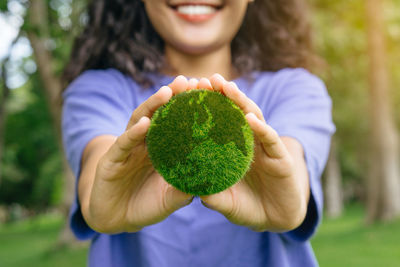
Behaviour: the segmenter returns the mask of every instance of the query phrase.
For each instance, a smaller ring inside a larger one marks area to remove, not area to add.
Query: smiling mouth
[[[222,7],[223,6],[211,5],[213,4],[193,3],[180,3],[182,4],[170,5],[171,6],[169,7],[173,9],[177,15],[186,20],[192,22],[200,22],[205,21],[209,19],[219,11]]]

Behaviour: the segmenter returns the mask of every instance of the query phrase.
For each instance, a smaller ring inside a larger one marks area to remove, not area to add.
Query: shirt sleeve
[[[68,161],[76,178],[76,187],[80,173],[80,164],[83,151],[90,140],[97,136],[104,135],[111,135],[118,136],[123,133],[129,119],[131,111],[125,91],[116,72],[108,71],[87,71],[75,80],[66,90],[63,94],[62,128],[64,148]],[[96,234],[85,222],[82,215],[78,198],[76,192],[73,204],[70,211],[70,225],[73,232],[77,238],[82,240],[91,238]]]
[[[323,205],[323,199],[321,183],[320,179],[328,157],[331,137],[335,130],[331,115],[331,100],[323,83],[320,79],[306,71],[301,69],[296,69],[291,74],[286,76],[277,89],[278,93],[277,100],[270,110],[269,115],[266,120],[280,135],[294,138],[299,141],[303,148],[309,176],[310,188],[311,192],[306,217],[302,224],[296,229],[282,235],[288,238],[300,242],[308,240],[312,236],[321,220]]]

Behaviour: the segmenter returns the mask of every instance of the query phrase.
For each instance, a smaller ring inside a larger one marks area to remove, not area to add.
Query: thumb
[[[121,162],[125,160],[130,154],[133,148],[139,144],[144,142],[145,137],[148,129],[150,125],[150,118],[143,116],[138,122],[127,130],[120,136],[119,136],[115,142],[110,148],[108,152],[109,159],[114,162]]]
[[[168,184],[167,185],[165,196],[165,209],[166,207],[168,213],[171,213],[176,210],[188,205],[193,201],[194,197],[194,196],[185,193],[175,188],[172,185]]]
[[[233,194],[229,191],[232,189],[228,189],[221,192],[214,194],[205,196],[201,196],[201,201],[204,206],[211,209],[219,212],[228,218],[231,217],[234,209],[234,201],[232,195]]]

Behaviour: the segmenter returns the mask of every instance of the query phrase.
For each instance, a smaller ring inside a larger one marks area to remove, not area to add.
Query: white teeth
[[[181,5],[183,6],[178,6],[177,9],[178,12],[187,15],[204,15],[211,14],[215,12],[216,12],[216,8],[212,7],[213,6],[201,5]]]

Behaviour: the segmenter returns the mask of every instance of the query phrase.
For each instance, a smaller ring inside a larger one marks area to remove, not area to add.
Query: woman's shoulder
[[[82,86],[90,86],[103,87],[117,88],[127,86],[138,86],[136,82],[118,70],[109,68],[111,69],[90,69],[85,71],[78,76],[67,88],[71,90],[74,88]]]
[[[273,84],[275,88],[276,85],[285,86],[292,84],[307,84],[319,86],[324,87],[324,83],[318,76],[303,68],[284,68],[277,71],[265,71],[257,72],[255,81],[258,83],[268,83]]]
[[[63,99],[67,99],[68,97],[73,95],[79,97],[88,99],[93,96],[111,99],[117,99],[120,101],[124,102],[129,106],[135,106],[139,104],[139,102],[151,95],[152,90],[148,90],[142,86],[128,75],[125,74],[116,69],[110,69],[94,69],[86,70],[73,81],[66,89],[63,93]]]
[[[252,82],[242,87],[247,96],[254,100],[260,108],[262,108],[267,116],[275,108],[290,101],[303,102],[308,99],[318,99],[318,101],[325,101],[329,102],[330,98],[327,90],[322,80],[317,76],[305,69],[301,68],[286,68],[276,71],[264,71],[253,73]]]
[[[328,94],[326,87],[323,81],[316,75],[303,68],[285,68],[277,71],[264,71],[255,73],[252,86],[249,87],[253,92],[256,91],[265,96],[266,94],[270,97],[275,96],[275,97],[295,94],[296,95],[322,95],[327,96]]]

